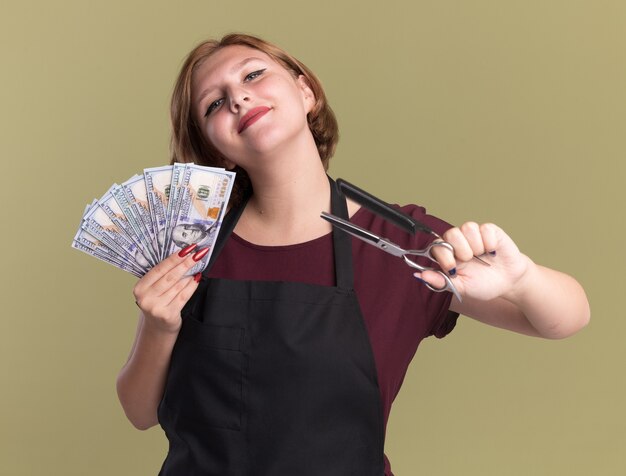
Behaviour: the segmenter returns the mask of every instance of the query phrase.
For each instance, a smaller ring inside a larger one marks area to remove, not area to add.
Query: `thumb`
[[[426,270],[422,272],[415,272],[413,275],[418,282],[427,283],[434,288],[439,289],[446,287],[446,283],[444,279],[441,274],[433,270]]]

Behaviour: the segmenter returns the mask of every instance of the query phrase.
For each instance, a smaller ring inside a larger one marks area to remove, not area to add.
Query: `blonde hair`
[[[226,158],[204,137],[192,114],[191,85],[193,75],[198,66],[218,50],[231,45],[241,45],[262,51],[280,64],[296,78],[303,75],[314,94],[316,101],[312,109],[306,117],[324,167],[328,169],[328,163],[334,152],[339,136],[336,118],[328,103],[320,81],[311,70],[298,60],[279,47],[257,37],[244,34],[235,33],[226,35],[219,40],[207,40],[196,46],[188,55],[180,71],[173,90],[170,111],[172,128],[171,145],[171,162],[194,162],[201,165],[222,167]],[[231,196],[231,205],[235,206],[242,200],[243,196],[251,187],[249,178],[246,171],[236,166],[237,177]]]

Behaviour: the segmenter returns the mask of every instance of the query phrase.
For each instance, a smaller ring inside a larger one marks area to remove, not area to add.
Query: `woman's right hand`
[[[154,330],[169,333],[178,333],[181,326],[181,310],[196,290],[201,277],[201,272],[192,277],[184,275],[206,255],[208,248],[196,251],[197,245],[193,244],[170,256],[155,266],[138,281],[133,290],[135,300],[144,315],[144,325],[150,326]]]

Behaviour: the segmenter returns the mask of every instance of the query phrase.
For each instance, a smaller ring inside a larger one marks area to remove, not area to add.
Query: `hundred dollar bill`
[[[134,262],[124,258],[116,251],[108,247],[100,240],[85,230],[80,227],[74,237],[73,242],[79,244],[88,249],[94,254],[105,256],[115,261],[123,262],[135,267],[138,272],[142,270]]]
[[[139,225],[143,232],[151,251],[151,254],[157,262],[159,261],[158,244],[150,212],[144,175],[136,175],[120,185],[124,194],[120,194],[120,201],[125,200],[129,207],[131,214]]]
[[[181,202],[188,179],[188,164],[184,163],[173,163],[168,206],[166,213],[166,223],[165,232],[160,243],[162,250],[162,260],[169,256],[172,227],[175,222],[180,209]],[[160,234],[158,238],[162,236]]]
[[[72,241],[72,247],[76,249],[84,252],[92,256],[105,262],[113,265],[120,269],[130,273],[137,277],[142,277],[143,273],[137,271],[132,267],[126,263],[120,262],[116,260],[100,254],[96,252],[94,252],[84,245],[78,242]]]
[[[113,222],[97,201],[95,201],[85,215],[82,223],[81,228],[101,241],[108,247],[118,253],[120,257],[127,261],[136,263],[145,273],[149,270],[151,266],[138,247],[131,239],[126,236],[122,229]]]
[[[143,276],[143,271],[138,271],[136,267],[119,259],[115,253],[105,247],[95,247],[87,245],[82,239],[80,240],[73,240],[72,247],[103,261],[113,265],[138,277]]]
[[[149,243],[138,224],[134,219],[128,208],[122,209],[114,194],[120,195],[121,187],[115,183],[98,202],[98,204],[117,227],[124,232],[125,236],[135,244],[149,266],[150,269],[159,262],[151,256],[150,251]]]
[[[124,218],[119,218],[122,224],[126,226],[125,230],[127,233],[141,249],[144,255],[153,267],[159,260],[153,249],[151,237],[144,224],[141,216],[135,210],[130,201],[123,185],[114,185],[108,192],[113,198]],[[143,176],[135,176],[129,180],[139,180],[143,183]],[[117,224],[115,220],[111,217],[113,222]],[[110,208],[114,208],[112,204]]]
[[[221,169],[179,163],[169,166],[145,169],[143,174],[132,177],[120,185],[115,184],[99,199],[86,206],[79,228],[72,241],[72,247],[138,276],[142,276],[158,262],[189,244],[196,243],[199,248],[209,248],[209,253],[189,271],[188,276],[203,270],[209,261],[230,195],[236,174]]]
[[[197,244],[198,248],[211,248],[206,256],[188,271],[187,275],[193,275],[203,270],[208,263],[215,243],[234,181],[235,174],[224,169],[204,167],[193,164],[188,164],[183,175],[177,194],[180,203],[179,211],[174,220],[170,221],[170,243],[167,251],[169,255],[191,244]]]
[[[161,246],[164,241],[166,230],[168,202],[172,177],[172,166],[159,167],[144,169],[144,174],[146,190],[154,230],[159,246],[158,254],[159,260],[163,259],[164,251]]]
[[[72,247],[86,253],[132,274],[139,277],[143,275],[143,271],[136,265],[123,260],[117,253],[109,248],[102,242],[81,228],[79,228],[72,242]],[[91,206],[92,205],[86,205],[85,214]]]

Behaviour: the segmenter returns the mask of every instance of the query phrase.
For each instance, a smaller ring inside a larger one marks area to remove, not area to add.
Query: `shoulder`
[[[367,229],[374,233],[381,235],[394,241],[401,241],[397,244],[407,243],[413,235],[411,235],[368,209],[361,207],[351,215],[351,221],[357,225]],[[426,210],[423,206],[412,204],[402,205],[392,204],[393,207],[405,214],[431,228],[440,235],[453,226],[448,222],[438,217],[428,214]],[[427,234],[418,232],[415,236],[419,242],[422,237],[425,241],[429,241],[433,238]]]
[[[401,334],[409,336],[417,342],[430,335],[442,337],[451,331],[456,322],[456,314],[448,314],[451,297],[451,293],[435,293],[417,282],[413,277],[413,271],[403,260],[355,238],[352,242],[353,246],[355,289],[370,329],[377,329],[385,334],[391,329],[403,329]],[[365,208],[360,208],[351,218],[351,222],[389,240],[407,250],[424,248],[434,239],[429,233],[417,232],[414,236]],[[428,214],[424,207],[414,204],[402,205],[392,205],[398,210],[430,227],[438,233],[442,234],[452,226],[444,220]],[[432,266],[432,263],[424,258],[415,258],[422,266]],[[397,342],[397,333],[394,338],[389,337],[391,342]]]

